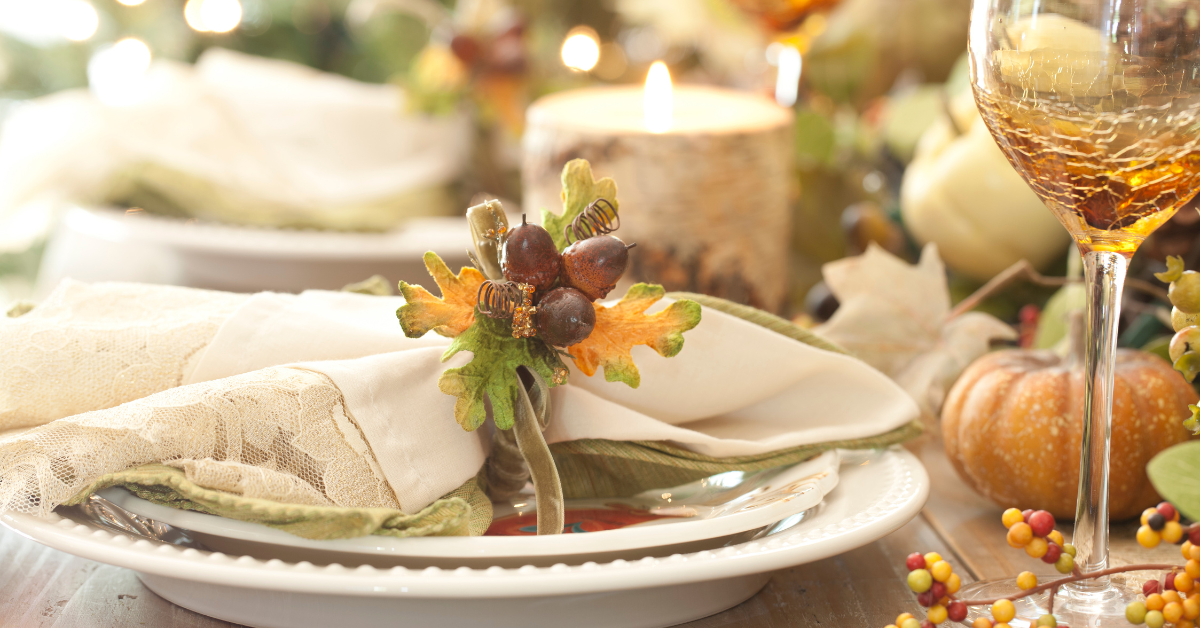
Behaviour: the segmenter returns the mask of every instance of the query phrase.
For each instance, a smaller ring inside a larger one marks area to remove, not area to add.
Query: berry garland
[[[1200,608],[1200,524],[1182,525],[1178,510],[1167,501],[1143,512],[1137,538],[1139,544],[1149,549],[1163,542],[1180,543],[1185,565],[1155,564],[1128,565],[1084,574],[1074,564],[1076,550],[1055,527],[1055,517],[1049,512],[1010,508],[1003,513],[1002,522],[1007,529],[1006,539],[1010,546],[1023,550],[1031,557],[1053,565],[1064,577],[1040,584],[1036,575],[1026,570],[1016,577],[1016,583],[1022,592],[1005,598],[982,600],[959,600],[955,596],[961,586],[961,579],[938,553],[913,553],[906,558],[908,587],[916,594],[918,604],[926,608],[926,619],[920,620],[910,613],[901,614],[885,628],[932,628],[947,621],[965,624],[970,606],[991,606],[991,618],[981,617],[969,625],[973,628],[1007,628],[1017,614],[1013,601],[1049,590],[1049,612],[1036,620],[1035,627],[1069,628],[1053,615],[1055,594],[1062,585],[1126,572],[1163,571],[1163,578],[1147,580],[1143,585],[1143,599],[1130,603],[1125,610],[1131,624],[1157,628],[1197,628]]]

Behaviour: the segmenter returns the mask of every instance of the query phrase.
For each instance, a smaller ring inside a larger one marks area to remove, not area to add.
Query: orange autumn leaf
[[[630,354],[634,345],[647,345],[664,357],[673,357],[683,348],[683,332],[695,327],[701,319],[701,306],[693,300],[679,300],[657,313],[648,315],[644,312],[665,295],[663,286],[639,283],[633,286],[619,302],[611,306],[596,306],[596,324],[588,338],[567,348],[581,371],[588,376],[594,375],[598,368],[603,368],[607,382],[621,381],[633,388],[640,386],[640,374]]]
[[[406,303],[397,310],[397,317],[406,336],[412,338],[421,337],[431,330],[445,337],[456,337],[474,323],[474,312],[478,291],[485,278],[476,268],[463,267],[458,275],[453,274],[443,260],[433,252],[427,252],[423,258],[428,271],[442,292],[443,298],[435,297],[422,286],[399,282],[399,289]]]

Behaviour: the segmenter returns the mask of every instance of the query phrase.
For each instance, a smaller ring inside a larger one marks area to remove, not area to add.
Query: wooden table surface
[[[937,551],[950,560],[965,581],[1013,576],[1024,569],[1052,575],[1053,569],[1007,546],[999,519],[1001,509],[973,493],[954,473],[935,438],[928,436],[910,446],[926,465],[934,488],[925,509],[917,518],[881,540],[842,555],[778,572],[764,589],[745,603],[719,614],[687,624],[688,628],[779,627],[819,627],[882,628],[903,611],[919,615],[920,608],[905,583],[904,557],[914,551]],[[173,605],[146,589],[131,571],[78,558],[44,547],[0,526],[0,628],[64,628],[146,626],[154,628],[224,628],[235,626]],[[1179,562],[1176,547],[1164,545],[1152,552],[1137,548],[1131,523],[1113,526],[1112,563],[1117,565],[1135,562]]]

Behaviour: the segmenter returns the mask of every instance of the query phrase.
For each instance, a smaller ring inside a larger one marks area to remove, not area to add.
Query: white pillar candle
[[[704,292],[774,311],[780,310],[785,298],[790,221],[789,198],[792,187],[792,112],[761,96],[719,88],[669,85],[596,87],[557,93],[538,100],[527,111],[523,172],[524,209],[532,218],[542,208],[560,212],[561,170],[571,158],[589,159],[596,177],[610,176],[617,180],[621,219],[620,238],[639,245],[631,251],[631,277],[663,284],[669,289]],[[651,80],[661,71],[651,70]]]

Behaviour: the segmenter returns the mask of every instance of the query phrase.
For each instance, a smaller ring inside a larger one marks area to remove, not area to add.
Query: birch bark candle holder
[[[523,165],[524,211],[535,217],[541,207],[561,212],[560,177],[564,164],[574,158],[589,159],[597,178],[608,176],[620,181],[621,239],[638,245],[630,251],[630,277],[662,284],[668,289],[706,293],[775,312],[785,303],[790,225],[789,194],[792,184],[792,112],[761,96],[724,89],[694,86],[671,88],[664,66],[657,84],[653,68],[645,86],[594,87],[552,94],[535,102],[527,112]]]

